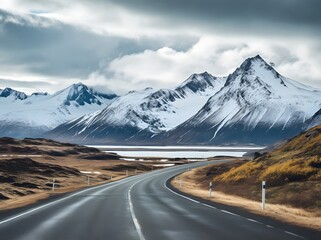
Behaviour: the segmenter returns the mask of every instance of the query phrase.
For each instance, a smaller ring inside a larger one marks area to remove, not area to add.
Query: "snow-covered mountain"
[[[150,87],[140,91],[132,91],[118,98],[114,92],[102,93],[79,83],[71,86],[52,95],[45,93],[35,93],[29,96],[21,92],[8,88],[0,91],[0,136],[25,137],[43,136],[62,140],[85,143],[124,144],[206,144],[210,145],[233,144],[270,144],[294,136],[307,127],[321,122],[321,91],[304,85],[280,75],[273,67],[268,64],[259,56],[246,59],[229,77],[215,77],[206,72],[192,75],[175,89],[166,89],[154,90]]]
[[[45,93],[34,93],[28,96],[24,93],[8,88],[0,91],[0,104],[1,108],[0,117],[0,136],[23,137],[29,137],[40,136],[43,132],[48,131],[61,124],[67,121],[104,108],[117,98],[116,94],[112,92],[102,93],[96,91],[81,83],[71,85],[71,86],[52,95]]]
[[[89,141],[89,139],[93,139],[97,140],[101,139],[105,142],[110,139],[110,142],[121,141],[128,141],[135,136],[146,139],[159,133],[165,131],[169,131],[187,120],[198,112],[211,96],[220,90],[225,84],[226,78],[218,78],[213,76],[206,72],[199,74],[193,74],[179,86],[173,90],[169,89],[163,89],[156,91],[150,88],[140,91],[133,91],[119,98],[103,110],[63,124],[50,132],[50,136],[57,137],[77,139],[81,141]]]
[[[304,128],[306,120],[312,117],[315,112],[321,108],[321,91],[304,85],[280,75],[273,67],[268,64],[259,56],[246,59],[228,78],[217,78],[207,73],[193,75],[182,84],[174,90],[164,89],[155,92],[149,88],[139,92],[131,92],[119,98],[103,110],[66,123],[59,126],[50,132],[50,136],[60,139],[82,142],[98,142],[121,144],[246,144],[268,144],[291,137],[299,133]]]
[[[191,142],[216,144],[225,143],[235,144],[242,143],[246,143],[267,144],[291,137],[303,130],[305,121],[313,115],[320,108],[321,100],[321,92],[311,87],[306,86],[282,76],[259,56],[245,60],[242,65],[229,75],[223,88],[213,96],[209,100],[196,115],[176,128],[166,133],[162,137],[182,144]]]

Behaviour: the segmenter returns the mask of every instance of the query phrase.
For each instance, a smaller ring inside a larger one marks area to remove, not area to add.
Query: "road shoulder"
[[[214,190],[211,198],[209,195],[209,190],[201,188],[194,180],[195,179],[191,176],[197,172],[197,168],[178,175],[172,178],[167,184],[171,189],[193,199],[198,199],[207,203],[213,203],[222,205],[223,207],[226,206],[235,207],[240,209],[242,213],[247,215],[249,213],[261,216],[270,218],[285,223],[319,231],[321,233],[321,217],[311,216],[311,214],[301,209],[294,208],[282,205],[271,204],[267,203],[266,205],[266,209],[262,210],[260,201],[258,202],[237,196],[229,195]]]

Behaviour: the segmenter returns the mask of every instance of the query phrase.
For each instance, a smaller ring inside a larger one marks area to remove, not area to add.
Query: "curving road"
[[[7,240],[83,240],[115,239],[124,240],[154,240],[177,239],[181,240],[232,239],[258,239],[263,240],[280,239],[284,240],[291,239],[321,239],[321,232],[306,229],[286,224],[264,217],[254,215],[234,207],[211,203],[174,192],[169,185],[169,179],[191,167],[197,167],[207,163],[197,163],[193,164],[173,167],[135,176],[122,180],[51,198],[24,208],[4,212],[0,212],[0,240]],[[219,161],[213,161],[212,165]]]

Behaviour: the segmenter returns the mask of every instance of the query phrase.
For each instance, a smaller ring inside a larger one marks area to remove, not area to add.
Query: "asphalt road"
[[[118,239],[123,240],[161,240],[174,239],[183,240],[248,239],[263,240],[280,239],[284,240],[291,239],[321,239],[321,232],[311,230],[286,224],[264,217],[254,215],[240,209],[219,204],[215,204],[184,196],[170,189],[168,180],[175,175],[186,170],[191,166],[184,165],[169,168],[131,177],[116,182],[90,188],[76,192],[54,197],[26,207],[9,211],[0,212],[0,240],[7,240],[74,240]],[[193,168],[207,163],[194,163]]]

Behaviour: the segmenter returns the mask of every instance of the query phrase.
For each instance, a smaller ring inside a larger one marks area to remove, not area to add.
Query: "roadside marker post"
[[[56,183],[55,182],[55,178],[53,178],[52,185],[52,191],[55,191],[55,187]]]
[[[128,170],[126,170],[126,176],[128,176]]]
[[[90,176],[87,176],[87,184],[90,185]]]
[[[262,207],[263,211],[265,208],[265,201],[266,187],[266,181],[262,181]]]
[[[209,196],[212,197],[213,184],[212,180],[210,183],[209,190]]]

